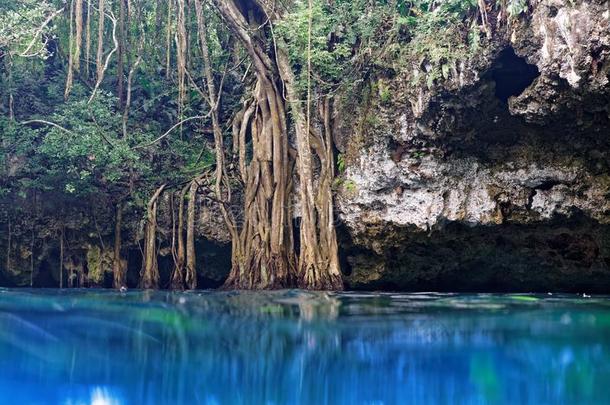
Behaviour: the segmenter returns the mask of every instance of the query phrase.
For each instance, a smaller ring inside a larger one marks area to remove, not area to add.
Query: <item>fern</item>
[[[337,169],[338,167],[339,174],[343,174],[345,172],[346,166],[345,157],[343,154],[339,154],[337,158]]]

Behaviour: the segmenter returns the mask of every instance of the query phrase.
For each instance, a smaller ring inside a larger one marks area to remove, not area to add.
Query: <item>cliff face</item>
[[[493,35],[480,51],[448,70],[447,79],[423,85],[414,84],[414,72],[428,69],[426,60],[413,61],[414,69],[379,79],[372,91],[372,101],[359,107],[369,126],[343,119],[336,128],[339,148],[345,157],[346,167],[337,198],[348,286],[353,288],[531,290],[610,291],[610,7],[607,1],[572,2],[545,0],[533,3],[529,12],[506,25],[491,23]]]

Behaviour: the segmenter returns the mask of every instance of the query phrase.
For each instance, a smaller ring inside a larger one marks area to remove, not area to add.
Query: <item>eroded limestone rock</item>
[[[443,285],[479,260],[482,266],[502,268],[493,273],[499,287],[539,286],[568,288],[559,274],[595,272],[598,282],[610,284],[610,25],[607,1],[573,2],[545,0],[535,3],[531,13],[504,31],[498,30],[486,51],[458,67],[464,69],[443,85],[418,89],[405,85],[407,72],[385,83],[396,92],[391,103],[374,102],[366,108],[375,123],[362,130],[343,123],[337,125],[339,149],[350,157],[337,201],[343,232],[348,285],[361,287],[378,286],[418,289]],[[498,77],[518,73],[519,64],[535,66],[539,74],[506,101],[497,95]],[[527,236],[552,249],[526,250],[519,238]],[[507,243],[498,248],[495,236],[505,234]],[[537,267],[550,273],[544,277],[533,271]],[[561,229],[568,222],[574,231]],[[473,237],[481,246],[472,244]]]

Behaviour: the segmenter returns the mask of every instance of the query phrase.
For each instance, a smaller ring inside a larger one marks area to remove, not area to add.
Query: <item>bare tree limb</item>
[[[144,148],[155,144],[161,140],[169,135],[172,131],[186,122],[191,121],[197,119],[202,119],[207,118],[210,116],[211,112],[204,116],[193,116],[182,120],[175,124],[166,132],[162,135],[157,138],[153,141],[149,143],[135,146],[132,148],[133,150],[138,149]]]
[[[144,51],[145,39],[145,32],[142,20],[142,16],[140,14],[140,39],[138,47],[138,56],[128,75],[127,84],[127,92],[122,122],[123,128],[123,137],[127,137],[127,125],[131,103],[132,89],[132,85],[133,77],[136,71],[142,60],[142,56]]]
[[[41,34],[44,29],[56,16],[64,11],[65,7],[61,7],[63,8],[57,10],[50,15],[38,29],[32,39],[27,48],[21,53],[17,56],[25,57],[29,57],[37,55],[37,53],[32,54],[28,54],[28,53],[34,45],[37,39]]]
[[[103,80],[105,72],[108,68],[109,63],[112,56],[117,50],[119,45],[116,35],[117,23],[116,19],[111,10],[108,15],[111,20],[113,24],[112,35],[113,37],[114,47],[107,56],[105,63],[102,69],[98,73],[98,75],[96,83],[92,93],[88,101],[88,105],[92,102]],[[102,13],[105,11],[101,10],[99,11]]]
[[[36,120],[30,120],[21,122],[20,124],[23,125],[38,124],[42,124],[55,127],[56,128],[61,130],[62,131],[71,135],[75,135],[73,134],[75,133],[55,123],[48,121],[44,120],[40,120],[34,119]]]

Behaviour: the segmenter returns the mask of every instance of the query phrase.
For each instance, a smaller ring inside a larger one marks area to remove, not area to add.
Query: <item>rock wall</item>
[[[366,124],[344,121],[337,124],[337,141],[346,161],[346,170],[341,180],[337,202],[343,240],[343,257],[348,287],[357,288],[478,290],[521,290],[610,291],[610,14],[608,1],[573,2],[545,0],[532,3],[530,12],[506,25],[495,24],[493,37],[486,48],[458,66],[446,81],[429,86],[413,85],[412,70],[379,79],[371,91],[382,89],[392,97],[373,97],[358,109]]]

